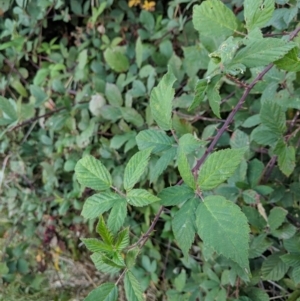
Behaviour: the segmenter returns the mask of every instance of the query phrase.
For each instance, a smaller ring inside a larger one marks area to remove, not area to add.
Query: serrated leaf
[[[296,45],[292,42],[287,42],[279,39],[271,38],[265,38],[260,40],[252,40],[243,48],[238,52],[232,61],[230,65],[238,64],[242,64],[248,67],[252,68],[254,67],[265,66],[279,59],[285,55],[288,51],[292,49]]]
[[[270,300],[268,295],[265,291],[260,289],[256,287],[247,287],[245,290],[246,294],[250,297],[250,299],[254,301],[254,300],[261,301],[268,301]]]
[[[196,213],[196,221],[197,231],[201,239],[208,245],[216,250],[216,252],[236,262],[241,268],[245,269],[249,272],[248,254],[249,248],[249,234],[250,230],[248,225],[246,216],[241,211],[239,207],[232,202],[227,200],[221,196],[207,196],[204,200],[198,207]]]
[[[10,119],[10,121],[16,121],[18,118],[17,113],[15,108],[12,104],[11,101],[1,96],[0,97],[0,110],[7,116],[3,116],[8,118],[6,119]],[[14,102],[13,100],[12,102]]]
[[[154,167],[154,168],[151,169],[150,174],[150,182],[153,183],[167,168],[169,164],[173,161],[175,156],[177,152],[177,149],[174,147],[169,150],[163,153],[163,154],[157,161]]]
[[[214,36],[231,36],[238,27],[238,22],[235,16],[231,10],[219,0],[209,0],[204,2],[200,5],[195,5],[193,11],[193,22],[195,29],[199,31],[200,34],[213,37]]]
[[[91,291],[88,295],[84,300],[85,301],[117,301],[118,297],[118,291],[117,286],[113,283],[104,283],[97,288]]]
[[[295,284],[298,285],[300,282],[300,267],[294,267],[292,270],[292,278]]]
[[[153,153],[159,153],[166,150],[170,149],[174,143],[174,138],[172,137],[167,136],[167,134],[163,131],[148,129],[150,130],[144,130],[140,132],[139,133],[136,137],[136,140],[139,150],[143,150],[151,147]]]
[[[116,233],[122,226],[124,222],[127,215],[127,203],[125,199],[123,199],[116,202],[114,202],[114,204],[112,208],[107,221],[107,225],[111,232]]]
[[[127,271],[125,275],[124,282],[125,293],[126,295],[127,300],[134,301],[144,301],[143,293],[141,289],[140,285],[138,281],[132,273],[133,272]]]
[[[296,253],[294,254],[285,254],[280,257],[284,263],[291,267],[300,267],[300,253]]]
[[[210,190],[216,187],[233,175],[236,169],[241,162],[245,152],[245,148],[241,149],[230,149],[222,150],[215,152],[211,155],[207,159],[200,170],[198,178],[198,183],[201,190]]]
[[[107,63],[110,67],[113,70],[119,73],[124,72],[126,72],[129,68],[129,63],[128,59],[120,50],[116,49],[107,48],[104,53],[104,57]]]
[[[95,253],[98,252],[102,252],[109,253],[113,252],[113,247],[103,242],[98,239],[94,238],[81,238],[82,241],[85,245],[90,251]]]
[[[110,105],[117,106],[122,106],[123,102],[122,96],[120,91],[118,87],[114,84],[108,83],[106,83],[105,91],[105,95]]]
[[[161,129],[166,131],[172,129],[172,122],[171,118],[172,114],[172,103],[175,93],[173,86],[176,80],[176,78],[169,67],[167,72],[160,81],[158,85],[152,91],[150,97],[150,106],[153,118]]]
[[[256,187],[259,183],[264,169],[264,165],[261,161],[257,159],[253,159],[248,165],[247,175],[248,181],[250,185],[251,188]]]
[[[268,127],[264,125],[260,125],[254,129],[251,133],[250,138],[251,141],[255,141],[257,143],[261,145],[269,145],[271,146],[275,144],[281,136],[281,134],[275,132],[268,128]]]
[[[295,47],[289,51],[284,57],[279,60],[275,61],[274,64],[280,69],[292,72],[299,72],[300,70],[300,60],[298,56],[299,51],[298,47]]]
[[[202,102],[203,102],[205,97],[208,86],[208,80],[206,79],[202,79],[198,81],[195,88],[195,95],[193,101],[188,110],[190,111],[194,109]]]
[[[114,244],[113,243],[113,236],[110,232],[106,226],[105,222],[103,218],[103,216],[102,215],[99,219],[98,223],[96,227],[96,231],[100,236],[105,244],[110,245]]]
[[[119,201],[124,200],[122,197],[115,193],[109,192],[104,192],[100,194],[95,194],[87,199],[84,204],[83,207],[81,214],[84,218],[89,219],[97,218],[98,217],[105,212],[109,210],[113,207],[114,203]]]
[[[210,82],[207,89],[207,95],[209,103],[210,106],[214,114],[219,118],[221,118],[220,114],[220,110],[221,98],[219,91],[220,85],[220,78],[223,76],[219,75],[217,76],[215,76]]]
[[[255,1],[251,0],[245,0],[244,3],[244,13],[246,24],[248,31],[250,31],[258,27],[260,28],[264,27],[271,18],[273,14],[275,7],[275,5],[274,0],[257,0]]]
[[[249,257],[250,259],[255,258],[261,256],[271,245],[272,247],[272,241],[271,241],[267,238],[266,234],[262,234],[258,236],[253,238],[250,243]]]
[[[275,230],[281,226],[285,220],[286,214],[287,216],[287,211],[284,209],[280,207],[274,207],[270,212],[269,216],[268,217],[268,223],[271,231]]]
[[[179,147],[178,150],[178,156],[177,160],[178,166],[179,171],[182,178],[185,183],[195,191],[196,185],[195,179],[188,161],[186,156],[184,152]]]
[[[262,105],[260,112],[260,119],[263,125],[264,125],[269,128],[272,132],[279,135],[280,134],[284,133],[286,130],[286,118],[285,113],[282,107],[273,101],[265,101]]]
[[[112,257],[104,256],[102,258],[103,262],[108,265],[112,267],[120,269],[125,268],[125,264],[122,255],[116,252],[114,252]]]
[[[178,205],[189,199],[193,197],[195,193],[194,192],[191,188],[186,185],[183,185],[179,186],[175,186],[164,188],[158,195],[158,196],[161,200],[161,204],[164,206],[171,206]]]
[[[182,151],[187,155],[192,153],[197,150],[198,150],[206,145],[206,142],[201,140],[197,138],[193,135],[189,133],[187,133],[180,137],[179,141],[179,145]]]
[[[89,155],[87,155],[78,161],[75,167],[75,172],[77,179],[81,185],[97,190],[105,190],[109,188],[112,184],[112,179],[110,174],[103,164],[100,161]]]
[[[127,164],[125,168],[124,177],[124,189],[128,191],[129,190],[133,188],[136,183],[137,183],[147,167],[152,148],[150,148],[140,151],[133,155]]]
[[[128,203],[134,206],[138,207],[142,207],[158,201],[160,200],[160,199],[144,189],[132,189],[134,190],[130,190],[127,194],[127,199]]]
[[[176,241],[186,257],[190,248],[194,240],[196,231],[194,222],[195,218],[195,214],[197,207],[199,204],[199,198],[192,198],[184,203],[184,205],[176,212],[172,221],[172,228]]]
[[[267,257],[263,262],[261,270],[263,279],[268,280],[272,280],[277,281],[283,278],[288,269],[288,265],[285,264],[280,257],[283,253],[276,253]]]
[[[103,273],[110,274],[114,274],[120,271],[120,268],[118,268],[114,266],[108,265],[108,264],[104,262],[103,258],[106,257],[102,254],[98,253],[93,253],[91,256],[92,261],[96,268],[98,270]]]
[[[136,261],[136,259],[140,251],[140,250],[137,246],[136,248],[129,250],[126,254],[125,260],[127,268],[130,269],[133,267]]]
[[[130,229],[126,228],[124,229],[118,233],[118,234],[115,241],[115,246],[118,251],[122,250],[128,246],[129,242],[129,230]]]
[[[287,146],[285,141],[282,139],[280,139],[277,144],[274,150],[274,155],[275,153],[278,157],[278,162],[279,168],[287,177],[291,175],[295,168],[296,164],[296,159],[295,148],[292,146]]]

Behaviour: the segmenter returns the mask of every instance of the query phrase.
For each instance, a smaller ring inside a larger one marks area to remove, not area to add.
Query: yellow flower
[[[153,1],[149,1],[147,0],[143,3],[142,8],[143,9],[149,11],[154,11],[156,3]]]
[[[140,0],[131,0],[128,2],[128,6],[131,7],[136,6],[140,4]]]

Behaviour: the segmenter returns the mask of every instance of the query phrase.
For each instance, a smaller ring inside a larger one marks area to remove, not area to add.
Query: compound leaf
[[[237,205],[221,196],[207,196],[204,200],[198,207],[196,213],[196,224],[199,236],[204,242],[206,244],[216,250],[216,252],[234,261],[241,267],[249,271],[248,257],[249,245],[249,228],[246,217]]]

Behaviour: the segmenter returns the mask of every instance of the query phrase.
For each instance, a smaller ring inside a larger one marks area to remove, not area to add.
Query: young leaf
[[[112,208],[108,218],[107,225],[110,231],[114,233],[116,233],[122,226],[127,215],[127,203],[125,199],[123,199],[116,202],[114,202],[114,204]]]
[[[167,136],[167,135],[164,131],[160,131],[151,129],[147,130],[143,130],[136,136],[136,140],[139,150],[143,150],[149,148],[153,148],[152,152],[155,153],[159,153],[166,150],[170,149],[174,143],[174,138],[172,137]]]
[[[264,27],[271,18],[273,14],[275,7],[275,5],[274,0],[263,0],[257,1],[249,0],[245,0],[244,3],[244,17],[246,22],[246,26],[248,30],[249,31],[254,30],[253,29],[258,27],[260,28]]]
[[[230,149],[222,150],[215,152],[211,155],[207,159],[200,170],[198,178],[198,183],[201,190],[210,190],[216,187],[233,175],[236,169],[241,162],[245,152],[245,148],[239,149]]]
[[[188,110],[190,111],[196,108],[200,103],[204,101],[204,100],[208,85],[208,80],[206,79],[202,79],[198,81],[195,88],[195,95],[193,101]]]
[[[229,258],[235,262],[241,267],[249,271],[248,255],[249,247],[249,232],[250,230],[248,225],[246,216],[241,211],[239,207],[232,202],[227,200],[221,196],[207,196],[204,200],[198,207],[196,213],[196,224],[200,238],[209,246],[215,249],[217,253]]]
[[[161,204],[164,206],[171,206],[178,205],[189,199],[193,197],[195,193],[194,192],[191,188],[184,184],[180,186],[175,186],[164,188],[158,195],[158,196],[161,200]]]
[[[133,155],[127,164],[125,168],[124,177],[124,187],[126,191],[128,191],[132,189],[136,183],[137,183],[147,167],[152,148],[150,148],[140,151]]]
[[[295,47],[295,44],[292,42],[287,42],[279,39],[273,38],[265,38],[260,40],[253,40],[248,43],[247,46],[241,49],[234,58],[231,63],[231,65],[238,64],[242,64],[248,67],[252,68],[254,67],[265,66],[279,59],[285,55],[288,51]]]
[[[184,152],[179,147],[178,150],[178,159],[177,157],[178,167],[179,171],[182,178],[185,183],[194,190],[195,190],[196,186],[194,175],[192,174],[190,165]]]
[[[172,129],[172,122],[171,118],[172,114],[172,102],[175,94],[175,90],[173,89],[173,85],[176,80],[176,78],[172,72],[170,68],[168,68],[168,72],[163,77],[159,83],[157,87],[153,88],[150,97],[150,106],[153,118],[161,129],[166,131]]]
[[[83,238],[81,239],[87,248],[88,249],[92,252],[100,252],[111,253],[113,252],[113,248],[112,245],[109,245],[95,238]]]
[[[97,190],[105,190],[109,188],[112,184],[112,179],[110,174],[108,171],[100,161],[89,155],[87,155],[78,161],[75,167],[75,172],[78,180],[81,185]]]
[[[117,251],[120,251],[127,247],[129,243],[129,228],[126,228],[119,232],[115,241],[115,247]]]
[[[100,194],[95,194],[90,197],[85,201],[81,214],[84,218],[89,219],[97,218],[100,215],[109,210],[114,206],[114,203],[119,201],[124,200],[122,197],[115,193],[109,192],[104,192]]]
[[[284,57],[280,59],[273,63],[280,69],[292,72],[299,72],[300,70],[300,60],[298,56],[299,51],[298,47],[295,47],[289,51]]]
[[[238,22],[233,12],[219,0],[209,0],[204,2],[200,5],[195,5],[193,13],[193,22],[195,29],[199,31],[200,34],[213,37],[216,36],[225,36],[227,37],[233,34],[238,27]]]
[[[197,207],[199,204],[199,198],[192,198],[184,203],[184,205],[176,212],[172,221],[172,229],[176,240],[184,255],[187,256],[189,250],[194,240],[196,230],[194,220],[195,222],[195,214]]]
[[[124,281],[124,285],[126,297],[128,301],[144,301],[143,293],[141,289],[140,285],[138,281],[132,273],[133,272],[127,271],[125,275]]]
[[[275,134],[279,134],[277,135],[283,134],[286,130],[286,120],[285,113],[282,107],[273,101],[264,101],[262,105],[260,112],[260,119],[263,125],[264,125],[270,129]]]
[[[112,245],[113,243],[113,238],[112,234],[111,234],[106,226],[102,215],[99,219],[98,223],[96,227],[96,231],[100,236],[102,238],[103,242],[109,245]]]
[[[127,199],[128,203],[134,206],[138,207],[142,207],[158,201],[160,200],[159,198],[153,195],[146,190],[144,189],[132,189],[134,190],[130,190],[127,194]]]
[[[274,154],[278,155],[278,160],[279,168],[287,177],[291,175],[294,170],[295,166],[296,157],[295,156],[295,148],[292,146],[287,146],[285,141],[282,139],[280,139],[277,144],[274,150]]]
[[[91,291],[88,295],[84,300],[85,301],[117,301],[118,299],[118,291],[117,286],[113,283],[104,283],[97,288]]]

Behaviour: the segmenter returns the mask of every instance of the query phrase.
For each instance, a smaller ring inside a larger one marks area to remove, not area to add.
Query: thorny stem
[[[209,154],[212,152],[215,146],[222,135],[233,120],[234,117],[238,110],[241,108],[250,92],[259,81],[263,79],[264,75],[271,70],[274,65],[275,64],[271,63],[260,73],[257,76],[245,89],[243,94],[236,106],[228,116],[222,127],[220,129],[207,149],[202,157],[197,161],[196,166],[192,170],[192,172],[197,173]],[[130,249],[141,244],[140,247],[144,246],[148,239],[151,233],[154,229],[157,222],[164,209],[162,205],[160,209],[157,213],[154,218],[154,219],[146,233],[139,239],[137,243],[129,247]],[[292,32],[291,32],[289,40],[290,41],[296,37],[300,30],[300,27],[298,27]],[[176,185],[181,185],[183,181],[182,182],[182,178]]]

